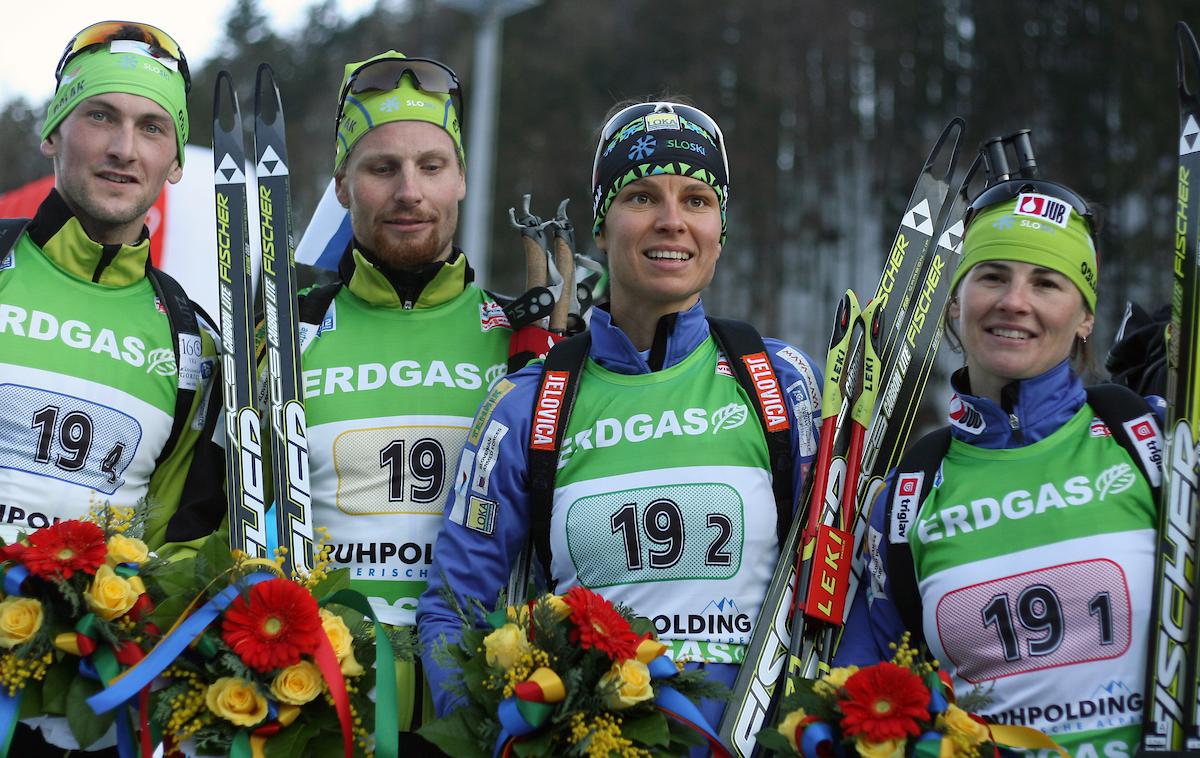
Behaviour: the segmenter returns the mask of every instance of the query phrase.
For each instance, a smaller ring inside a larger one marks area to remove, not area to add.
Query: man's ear
[[[46,157],[51,158],[56,156],[58,152],[57,145],[54,141],[57,133],[57,131],[43,140],[40,145],[40,152]]]
[[[342,207],[348,209],[350,202],[350,197],[349,190],[345,181],[345,174],[340,172],[335,175],[335,195]]]
[[[179,182],[183,175],[183,169],[176,158],[166,178],[168,183],[175,184]]]

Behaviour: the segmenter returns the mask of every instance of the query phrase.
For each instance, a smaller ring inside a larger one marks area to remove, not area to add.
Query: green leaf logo
[[[1132,467],[1128,464],[1120,463],[1105,469],[1097,479],[1095,486],[1099,498],[1102,502],[1108,495],[1116,495],[1129,489],[1136,482],[1136,477]]]
[[[720,408],[713,414],[712,419],[713,433],[715,434],[723,429],[733,429],[739,427],[746,422],[747,414],[747,410],[744,404],[734,402]]]

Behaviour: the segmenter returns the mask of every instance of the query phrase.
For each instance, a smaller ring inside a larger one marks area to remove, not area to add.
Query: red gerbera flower
[[[843,715],[842,725],[845,735],[863,734],[869,741],[878,742],[920,735],[919,721],[929,721],[930,693],[918,675],[908,669],[887,661],[857,671],[846,681],[844,688],[849,698],[839,702]]]
[[[571,619],[574,625],[569,635],[572,642],[576,642],[583,648],[595,648],[607,654],[612,661],[619,661],[633,658],[636,654],[637,646],[644,638],[633,632],[627,620],[602,596],[581,586],[571,588],[563,597],[564,603],[571,608]]]
[[[46,578],[61,574],[64,579],[69,579],[76,570],[91,575],[104,563],[107,553],[104,531],[94,523],[75,520],[67,520],[46,528],[39,529],[29,536],[29,548],[19,551],[14,551],[25,566],[33,575]]]
[[[280,577],[255,584],[249,591],[249,600],[240,595],[231,603],[225,614],[222,629],[223,639],[246,664],[257,671],[266,672],[298,663],[303,654],[310,654],[315,651],[324,633],[319,616],[317,603],[310,593],[295,582]]]

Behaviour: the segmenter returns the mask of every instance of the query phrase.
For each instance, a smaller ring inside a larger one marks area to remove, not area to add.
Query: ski
[[[278,546],[288,548],[282,554],[284,574],[307,573],[313,569],[313,529],[310,476],[305,413],[300,377],[299,322],[291,227],[289,174],[282,104],[271,67],[264,63],[259,66],[256,79],[254,140],[260,244],[262,252],[262,286],[266,328],[266,405],[270,422],[272,477]]]
[[[1148,751],[1173,751],[1200,747],[1197,731],[1197,656],[1194,613],[1196,565],[1197,446],[1200,423],[1198,324],[1200,317],[1200,274],[1197,270],[1200,215],[1191,181],[1200,169],[1200,96],[1187,85],[1187,65],[1200,74],[1200,48],[1186,23],[1177,25],[1178,56],[1178,88],[1181,126],[1176,207],[1172,225],[1175,231],[1171,320],[1167,334],[1168,375],[1167,398],[1168,404],[1162,500],[1159,507],[1158,544],[1145,698],[1148,704],[1144,711],[1141,747]]]
[[[793,594],[796,581],[796,555],[813,491],[810,480],[791,530],[783,545],[777,564],[718,731],[723,741],[739,757],[755,753],[755,734],[770,720],[776,690],[786,663],[793,674],[809,668],[815,657],[826,658],[832,653],[818,655],[819,635],[809,634],[799,657],[787,656],[792,637]],[[896,362],[890,359],[911,300],[931,240],[935,233],[934,225],[945,202],[964,127],[963,120],[955,118],[942,131],[919,174],[901,222],[888,253],[874,299],[884,330],[878,350],[881,362],[880,387],[887,387]],[[830,483],[836,493],[843,487],[838,467],[843,466],[849,441],[841,432],[849,408],[843,402],[830,441],[832,445]],[[859,350],[851,349],[848,365],[853,376]],[[828,486],[817,501],[823,505],[829,498]],[[822,445],[828,437],[823,431]],[[855,516],[850,521],[863,521]]]
[[[222,348],[223,416],[226,438],[226,487],[231,548],[257,558],[267,556],[261,428],[255,397],[254,331],[251,316],[253,309],[253,288],[248,240],[245,178],[245,155],[241,117],[235,90],[228,72],[220,71],[215,85],[213,105],[213,156],[215,172],[215,207],[217,235],[219,308]]]

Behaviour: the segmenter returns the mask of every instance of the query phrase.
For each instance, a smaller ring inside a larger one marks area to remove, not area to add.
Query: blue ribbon
[[[529,733],[535,729],[534,725],[528,722],[520,712],[517,705],[516,698],[507,698],[498,705],[498,716],[503,729],[511,736],[518,737]]]
[[[948,707],[948,703],[945,697],[941,692],[931,689],[931,699],[929,707],[929,711],[931,715],[937,715],[946,711]]]
[[[244,578],[243,583],[233,584],[222,590],[193,613],[169,634],[141,661],[126,671],[124,675],[104,690],[89,698],[87,702],[96,713],[104,713],[114,709],[136,696],[142,688],[148,685],[178,658],[195,639],[201,635],[204,631],[238,595],[243,586],[251,586],[276,577],[270,572],[257,572]]]
[[[17,723],[20,704],[23,693],[23,689],[17,692],[16,696],[9,696],[6,688],[0,688],[0,756],[7,756],[14,731]]]
[[[827,754],[831,751],[841,752],[831,726],[824,722],[818,721],[807,726],[803,733],[801,741],[801,752],[804,758],[820,758],[823,744]]]
[[[714,748],[721,747],[728,756],[728,751],[724,746],[716,732],[694,703],[669,686],[658,685],[654,703],[669,714],[688,722],[703,734]],[[679,673],[674,662],[665,655],[660,655],[647,665],[653,680],[671,679]]]
[[[3,587],[5,594],[12,596],[17,596],[22,595],[21,586],[26,578],[29,576],[29,572],[23,565],[13,564],[4,572]]]

